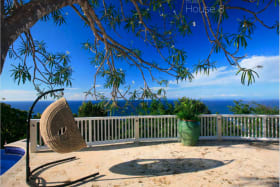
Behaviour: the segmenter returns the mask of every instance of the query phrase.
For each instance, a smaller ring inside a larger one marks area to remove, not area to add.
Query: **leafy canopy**
[[[83,104],[79,107],[78,112],[78,117],[92,117],[103,116],[107,116],[107,112],[105,107],[103,103],[102,102],[95,104],[94,104],[90,101],[88,102],[83,102]]]
[[[277,107],[271,108],[273,107],[270,107],[254,102],[245,103],[244,101],[240,100],[236,101],[234,101],[234,106],[228,106],[231,112],[232,112],[235,114],[255,114],[272,115],[277,115],[279,114],[279,110]]]
[[[197,0],[193,5],[200,10],[197,14],[204,29],[204,33],[207,37],[209,42],[209,54],[201,54],[202,60],[195,63],[187,61],[187,50],[178,47],[176,39],[192,37],[194,21],[191,14],[186,13],[185,8],[194,2],[183,0],[178,1],[164,0],[132,0],[106,1],[102,0],[42,1],[28,1],[2,0],[4,10],[3,21],[8,20],[10,25],[14,26],[13,30],[20,34],[17,38],[18,43],[14,44],[15,38],[9,46],[8,57],[14,60],[13,69],[11,75],[19,85],[31,81],[38,92],[48,89],[65,86],[71,86],[72,70],[70,63],[71,58],[68,52],[53,52],[47,48],[46,43],[42,40],[35,40],[31,32],[27,19],[20,20],[22,24],[18,26],[13,22],[13,18],[21,19],[23,13],[19,10],[29,7],[34,12],[40,12],[41,17],[33,18],[35,22],[40,21],[52,21],[59,26],[65,24],[72,24],[67,18],[64,6],[70,6],[73,10],[83,21],[86,27],[93,34],[88,36],[88,40],[81,44],[81,47],[88,51],[92,56],[90,63],[97,69],[93,79],[93,85],[85,94],[102,100],[105,96],[96,89],[96,78],[103,78],[105,82],[104,87],[111,89],[111,99],[113,103],[120,98],[141,99],[153,99],[165,96],[165,92],[161,89],[155,92],[149,87],[148,77],[161,86],[167,86],[168,81],[157,76],[155,72],[161,72],[174,77],[177,81],[194,79],[194,74],[200,72],[208,74],[215,69],[218,63],[212,55],[216,53],[224,55],[230,65],[237,67],[236,75],[241,75],[241,83],[249,85],[255,83],[255,77],[259,77],[256,69],[262,67],[257,65],[250,69],[242,67],[239,62],[247,56],[241,54],[240,49],[248,49],[248,40],[252,39],[254,33],[257,27],[264,27],[268,29],[275,29],[279,34],[279,21],[277,17],[273,17],[276,23],[269,25],[262,18],[262,13],[272,6],[279,6],[279,0],[263,1],[257,0],[253,1],[249,0],[238,1],[216,0]],[[143,86],[133,91],[127,83],[125,73],[122,69],[124,63],[137,68],[143,80]],[[127,33],[133,33],[135,40],[143,42],[157,52],[159,58],[153,59],[146,58],[141,48],[134,44],[128,44],[124,39]],[[229,31],[224,26],[236,19],[236,24],[237,28]],[[211,8],[214,12],[205,11]],[[31,6],[34,4],[42,6]],[[4,25],[4,29],[9,26]],[[24,28],[19,27],[24,24]]]
[[[155,99],[151,101],[152,102],[148,104],[148,102],[143,101],[139,103],[136,109],[137,111],[137,115],[171,115],[175,114],[174,107],[174,103],[171,103],[169,102],[165,99],[157,100]]]
[[[28,112],[20,110],[13,108],[9,105],[4,103],[0,103],[1,109],[1,149],[5,143],[9,143],[22,139],[26,138],[26,134],[27,122],[26,120]]]

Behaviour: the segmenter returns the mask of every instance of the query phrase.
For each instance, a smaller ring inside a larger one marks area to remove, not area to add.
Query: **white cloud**
[[[34,90],[28,90],[16,89],[12,90],[4,89],[5,90],[0,90],[0,100],[3,100],[3,98],[5,98],[4,100],[8,101],[31,101],[35,100],[38,96],[37,92]],[[68,100],[82,100],[85,98],[85,94],[83,92],[76,91],[76,90],[79,90],[79,88],[66,88],[64,92],[64,97]],[[53,98],[48,97],[47,100],[53,100]]]
[[[197,99],[216,98],[230,98],[234,99],[241,98],[268,98],[275,97],[279,93],[278,89],[279,85],[279,56],[254,56],[247,58],[240,62],[240,65],[245,68],[253,68],[257,66],[263,66],[263,68],[256,68],[255,71],[259,74],[259,78],[256,77],[256,83],[249,87],[241,85],[240,78],[241,75],[235,75],[237,71],[237,67],[224,66],[217,68],[217,70],[210,72],[209,76],[203,74],[198,73],[195,78],[192,82],[186,81],[179,81],[178,85],[176,80],[169,81],[169,85],[167,93],[167,98],[176,98],[185,96]]]
[[[240,78],[241,74],[236,76],[237,68],[230,67],[226,66],[223,66],[218,68],[212,72],[208,76],[202,73],[198,73],[195,78],[192,82],[186,81],[179,81],[178,86],[182,88],[191,87],[197,87],[213,85],[217,85],[240,84]],[[258,73],[260,78],[255,77],[256,79],[256,83],[265,82],[265,83],[274,82],[279,82],[279,56],[253,56],[248,58],[244,59],[240,62],[240,65],[245,68],[253,68],[257,66],[263,66],[263,68],[259,68],[253,69]],[[168,81],[170,85],[177,85],[177,80]]]
[[[83,93],[73,93],[65,92],[64,97],[68,100],[84,100],[85,96],[85,94]]]
[[[65,88],[65,90],[80,90],[80,88]]]
[[[235,81],[239,79],[235,76],[235,73],[236,71],[225,66],[222,66],[211,72],[210,73],[209,75],[203,74],[202,72],[195,75],[195,78],[191,81],[193,82],[185,81],[179,81],[178,84],[181,87],[193,87],[215,85],[222,85],[232,83],[230,82]],[[169,84],[173,85],[177,85],[177,81],[175,80],[173,81],[169,81]]]
[[[279,56],[253,56],[250,58],[245,59],[239,64],[243,67],[248,68],[253,68],[260,65],[261,66],[263,66],[263,68],[258,68],[254,70],[259,74],[260,78],[255,80],[258,82],[258,81],[267,82],[278,82],[279,80]]]
[[[235,94],[219,94],[217,95],[212,95],[210,96],[215,98],[216,97],[239,97],[243,95]]]
[[[36,91],[30,90],[24,90],[16,89],[12,90],[4,89],[5,90],[0,90],[0,99],[3,100],[3,99],[9,101],[27,101],[34,100],[37,96],[37,95]]]

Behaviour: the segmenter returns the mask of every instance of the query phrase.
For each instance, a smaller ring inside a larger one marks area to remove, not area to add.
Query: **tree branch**
[[[2,28],[1,39],[1,57],[0,70],[0,74],[2,73],[3,67],[8,50],[11,44],[17,39],[19,35],[29,30],[39,19],[48,14],[56,10],[64,7],[70,5],[74,4],[79,3],[86,0],[41,0],[39,1],[31,1],[17,8],[13,13],[13,14],[5,18],[1,24]],[[3,14],[0,15],[3,17]]]
[[[232,9],[241,10],[248,13],[252,14],[256,20],[260,23],[265,27],[269,29],[273,29],[276,28],[277,25],[269,26],[265,24],[262,20],[257,17],[257,13],[254,12],[245,8],[241,7],[225,6],[225,9]]]

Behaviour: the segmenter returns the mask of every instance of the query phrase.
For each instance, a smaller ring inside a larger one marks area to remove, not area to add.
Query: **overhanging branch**
[[[1,34],[1,52],[0,75],[3,69],[4,62],[9,48],[14,41],[23,33],[27,31],[38,21],[44,16],[56,10],[72,4],[78,4],[86,0],[41,0],[39,1],[31,1],[19,7],[14,11],[12,15],[9,16],[2,19],[1,28],[2,33]],[[2,11],[1,18],[2,18],[4,13]],[[0,1],[3,2],[3,0]]]

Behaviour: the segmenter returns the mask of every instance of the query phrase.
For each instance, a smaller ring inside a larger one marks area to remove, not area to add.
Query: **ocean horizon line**
[[[204,101],[240,101],[238,100],[247,101],[252,101],[250,102],[259,101],[279,101],[280,103],[280,99],[273,98],[269,99],[258,99],[240,98],[235,99],[231,98],[227,98],[211,99],[200,99],[190,98],[192,99]],[[1,100],[0,102],[31,102],[35,101],[35,99],[33,100]],[[68,99],[66,98],[67,101],[104,101],[102,100],[87,99],[85,100],[81,99],[79,100],[75,99],[75,100]],[[160,100],[167,100],[171,101],[174,100],[174,101],[179,99],[181,98],[174,99],[176,98],[172,99],[167,98],[167,99],[160,98]],[[52,99],[54,100],[41,100],[38,102],[45,102],[54,101],[57,99]],[[145,99],[145,101],[151,101],[154,99]],[[141,100],[127,100],[130,101],[143,101]],[[121,100],[116,100],[119,101],[127,101],[123,99]],[[104,100],[107,101],[109,100]],[[156,100],[158,100],[157,98]]]

